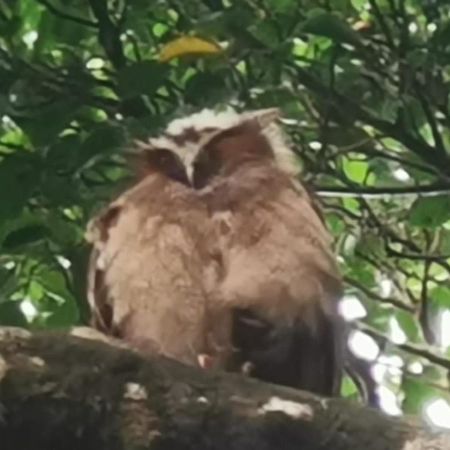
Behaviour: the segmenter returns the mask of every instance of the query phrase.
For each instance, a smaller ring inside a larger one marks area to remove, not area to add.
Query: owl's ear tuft
[[[281,112],[279,108],[265,108],[267,109],[262,109],[251,111],[244,113],[245,119],[253,121],[257,123],[260,128],[264,130],[268,127],[274,122],[280,119],[281,115]]]

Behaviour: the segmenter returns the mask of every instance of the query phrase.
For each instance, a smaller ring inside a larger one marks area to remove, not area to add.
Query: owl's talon
[[[214,358],[207,354],[199,354],[197,357],[198,362],[200,367],[203,369],[210,369],[213,367],[214,363]]]

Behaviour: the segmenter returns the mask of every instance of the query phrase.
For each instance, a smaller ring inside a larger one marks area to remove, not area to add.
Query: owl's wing
[[[110,206],[95,220],[92,234],[96,236],[91,262],[89,289],[89,296],[94,318],[94,325],[122,339],[144,352],[162,354],[192,365],[198,365],[200,355],[209,354],[207,330],[207,307],[203,276],[207,260],[207,245],[205,241],[206,209],[193,195],[192,191],[177,183],[155,184],[148,183],[128,193]]]
[[[278,179],[268,173],[266,177],[257,175],[253,186],[248,185],[251,175],[244,182],[237,180],[234,186],[232,177],[211,198],[218,199],[219,205],[212,205],[213,217],[222,233],[225,275],[219,289],[224,303],[234,309],[233,343],[238,350],[235,365],[263,380],[305,389],[325,395],[335,394],[340,383],[342,358],[342,324],[337,314],[337,303],[341,293],[340,277],[330,248],[330,239],[307,194],[282,178]]]
[[[329,314],[316,305],[312,305],[310,310],[287,323],[273,317],[268,319],[260,307],[251,304],[245,308],[233,308],[233,342],[236,352],[232,368],[268,382],[289,386],[328,396],[339,395],[344,363],[344,339],[345,333],[343,321],[338,317]]]
[[[105,283],[105,248],[108,244],[109,230],[117,220],[120,213],[120,207],[114,203],[102,211],[88,223],[86,238],[92,245],[91,251],[88,264],[87,277],[87,297],[91,312],[91,326],[108,335],[115,335],[113,319],[113,304],[112,300],[108,295],[108,287]]]

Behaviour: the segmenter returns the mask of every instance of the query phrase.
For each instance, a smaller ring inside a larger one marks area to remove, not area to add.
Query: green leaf
[[[322,10],[317,10],[302,24],[301,31],[312,34],[326,37],[338,43],[347,43],[356,46],[362,46],[362,41],[358,33],[353,30],[345,21],[336,15]]]
[[[361,12],[363,12],[365,9],[368,3],[368,0],[351,0],[351,3],[354,8]]]
[[[103,123],[94,128],[92,132],[80,147],[78,157],[78,164],[81,165],[88,161],[92,158],[111,153],[123,148],[126,142],[125,131],[123,128],[117,125],[108,123]]]
[[[45,323],[46,327],[57,328],[70,326],[75,325],[79,322],[79,313],[77,305],[75,300],[72,296],[68,298],[63,299],[57,301],[53,300],[53,307],[51,308],[49,316],[45,319]]]
[[[431,298],[436,305],[442,307],[446,308],[450,308],[450,288],[446,286],[442,285],[441,285],[434,287],[429,293],[430,298]]]
[[[219,74],[207,72],[199,72],[188,80],[186,84],[185,93],[186,100],[191,103],[197,105],[211,105],[224,99],[225,99],[228,93],[224,80],[224,74]]]
[[[19,247],[37,242],[38,241],[46,238],[48,231],[46,227],[41,225],[30,225],[13,231],[6,236],[1,245],[4,250],[10,251]]]
[[[76,166],[78,152],[81,144],[80,141],[80,136],[77,134],[69,134],[64,136],[63,136],[47,150],[45,157],[45,166],[55,171],[64,171],[62,172],[72,171]]]
[[[77,184],[73,178],[69,178],[67,175],[45,174],[42,179],[40,187],[41,187],[41,192],[47,202],[53,206],[70,206],[76,203],[80,199],[77,196]]]
[[[272,10],[279,13],[288,13],[293,10],[299,7],[297,0],[267,0],[267,2],[271,9]]]
[[[346,197],[342,199],[342,201],[344,208],[350,210],[351,212],[358,213],[360,212],[360,203],[355,199],[350,197]]]
[[[436,228],[445,222],[450,219],[450,196],[446,195],[442,195],[442,196],[419,198],[414,202],[409,214],[409,221],[411,225],[422,227]]]
[[[432,387],[426,384],[426,381],[420,379],[416,379],[408,377],[403,380],[402,387],[405,394],[405,399],[402,405],[404,412],[408,414],[417,414],[421,412],[424,404],[432,399],[443,398],[449,398],[448,394],[444,391]]]
[[[121,70],[118,75],[118,91],[120,96],[125,99],[141,95],[145,95],[152,96],[164,83],[168,75],[168,66],[154,61],[142,61],[144,62],[135,63]]]
[[[60,271],[52,270],[48,268],[44,268],[39,271],[37,277],[37,281],[44,287],[46,291],[55,295],[63,299],[71,297],[71,294],[67,287],[66,281],[63,275]]]
[[[345,159],[343,165],[344,171],[347,177],[352,181],[356,183],[362,184],[366,180],[368,173],[368,165],[367,161]]]
[[[27,327],[28,323],[23,313],[20,308],[20,301],[6,301],[4,302],[0,302],[0,325],[5,326],[10,326]]]
[[[344,376],[342,380],[341,387],[341,395],[346,398],[358,398],[359,396],[359,392],[357,387],[351,378],[347,376]]]
[[[419,328],[417,322],[414,317],[409,313],[405,311],[397,310],[395,316],[402,330],[405,334],[407,336],[408,340],[413,342],[418,340],[419,332]]]
[[[16,216],[19,214],[34,191],[38,182],[40,166],[37,163],[36,158],[32,155],[21,155],[17,154],[6,158],[0,161],[0,219],[2,220]]]
[[[35,146],[40,146],[46,145],[52,143],[57,135],[66,127],[75,116],[80,104],[77,99],[69,97],[53,102],[42,107],[33,115],[26,118],[18,119],[18,122]]]

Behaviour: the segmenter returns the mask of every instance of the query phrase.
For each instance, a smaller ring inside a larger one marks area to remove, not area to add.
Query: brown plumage
[[[342,351],[341,326],[337,313],[337,304],[341,291],[340,279],[330,247],[330,239],[310,197],[291,172],[292,156],[274,122],[277,114],[272,110],[239,114],[229,111],[217,114],[206,111],[171,123],[163,135],[143,146],[138,166],[140,181],[116,200],[90,223],[88,235],[94,245],[89,280],[89,296],[96,328],[117,336],[148,353],[160,353],[186,363],[205,367],[212,364],[220,368],[242,372],[269,381],[329,395],[337,393],[341,375]]]
[[[205,280],[214,278],[216,264],[212,248],[205,245],[208,230],[202,228],[206,218],[205,208],[187,185],[187,179],[184,167],[175,154],[167,149],[153,148],[151,144],[141,144],[139,168],[140,181],[120,196],[89,223],[87,237],[93,244],[89,276],[88,296],[91,307],[94,327],[108,334],[119,337],[134,347],[148,354],[159,353],[191,365],[202,364],[202,355],[213,355],[220,362],[220,355],[209,338],[208,325],[212,320],[208,315],[205,293]]]
[[[296,387],[326,395],[336,394],[340,387],[343,359],[342,325],[337,313],[337,304],[341,294],[341,281],[330,246],[330,238],[307,192],[294,178],[277,165],[269,134],[278,132],[273,123],[273,112],[269,111],[260,115],[248,115],[239,123],[215,134],[201,149],[193,163],[193,179],[201,198],[207,205],[213,222],[220,236],[219,241],[222,251],[223,277],[210,297],[233,311],[234,319],[232,338],[235,353],[228,366],[264,380]]]

